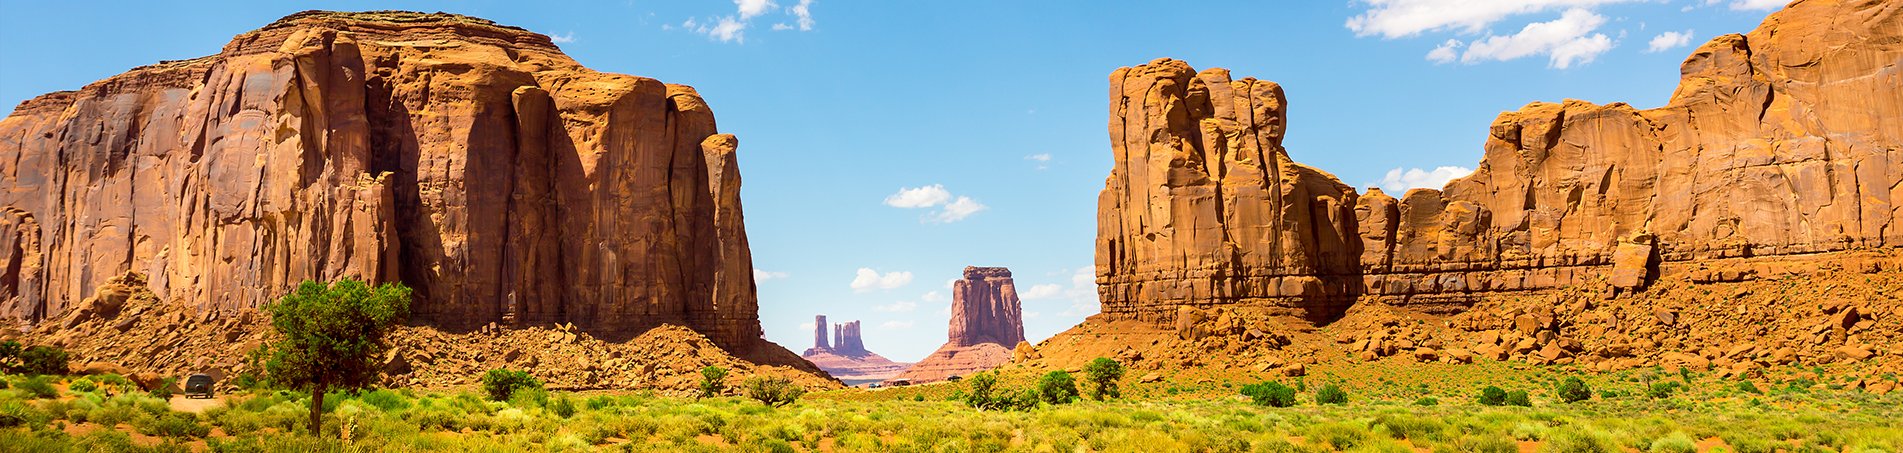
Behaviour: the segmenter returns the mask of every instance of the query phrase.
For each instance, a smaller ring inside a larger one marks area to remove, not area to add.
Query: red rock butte
[[[867,349],[862,338],[860,322],[856,320],[838,324],[831,324],[833,334],[830,342],[827,335],[828,327],[826,315],[815,315],[815,345],[800,354],[803,358],[835,377],[851,384],[881,381],[894,377],[912,364],[892,361]]]
[[[461,15],[400,12],[337,13],[312,10],[235,37],[218,55],[141,67],[73,91],[47,94],[22,103],[0,125],[0,316],[35,322],[60,317],[110,278],[132,271],[145,275],[157,297],[182,301],[207,316],[259,307],[302,280],[353,277],[374,281],[402,281],[416,290],[415,319],[445,328],[569,323],[594,335],[626,338],[665,323],[688,326],[738,354],[771,346],[762,341],[750,257],[741,213],[735,137],[718,133],[711,109],[692,88],[647,78],[594,72],[567,57],[546,36]]]
[[[1103,311],[1109,318],[1169,322],[1184,308],[1237,307],[1328,322],[1359,302],[1377,302],[1437,313],[1459,312],[1484,297],[1598,283],[1627,294],[1663,277],[1727,283],[1824,268],[1868,272],[1903,271],[1896,253],[1903,236],[1903,15],[1894,1],[1812,0],[1795,2],[1746,35],[1722,35],[1699,47],[1682,65],[1680,86],[1663,107],[1641,110],[1621,103],[1535,102],[1493,121],[1477,171],[1440,189],[1413,189],[1397,198],[1376,190],[1360,194],[1328,173],[1293,162],[1282,145],[1291,109],[1279,85],[1164,58],[1110,75],[1109,129],[1115,164],[1100,196],[1096,270]]]
[[[997,367],[1011,360],[1013,348],[1025,341],[1022,324],[1022,308],[1010,271],[1002,267],[966,267],[963,271],[963,278],[955,282],[947,342],[926,358],[915,364],[898,377],[920,382],[941,380],[954,375],[963,376]]]

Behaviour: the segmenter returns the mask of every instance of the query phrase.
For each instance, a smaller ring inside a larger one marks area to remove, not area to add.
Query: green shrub
[[[1577,377],[1568,377],[1559,384],[1556,393],[1560,400],[1567,403],[1572,403],[1589,399],[1592,397],[1592,392],[1585,382]]]
[[[1655,453],[1697,453],[1696,442],[1683,432],[1674,432],[1666,436],[1654,440],[1650,443],[1648,451]]]
[[[49,376],[41,375],[26,378],[19,381],[16,386],[32,398],[45,399],[56,398],[59,394],[52,384],[52,380]]]
[[[559,417],[566,419],[572,417],[577,411],[575,404],[568,395],[564,394],[552,400],[548,406],[548,410]]]
[[[710,365],[700,370],[702,378],[699,384],[700,392],[696,398],[707,398],[719,396],[725,392],[725,384],[724,379],[728,374],[728,370],[724,368]]]
[[[163,400],[169,400],[173,395],[173,389],[177,386],[178,380],[176,377],[166,377],[154,388],[148,392],[149,396]]]
[[[1422,397],[1418,399],[1412,404],[1419,406],[1437,406],[1439,403],[1437,399],[1433,397]]]
[[[68,373],[69,359],[67,352],[58,348],[47,346],[34,346],[19,353],[20,369],[23,373],[30,375],[63,375]]]
[[[1677,390],[1680,384],[1676,382],[1654,382],[1648,387],[1647,396],[1654,399],[1662,399],[1671,397]]]
[[[1061,370],[1052,371],[1041,377],[1037,385],[1037,393],[1042,401],[1053,405],[1070,403],[1078,397],[1079,392],[1074,380],[1068,372]]]
[[[406,409],[411,406],[407,399],[396,392],[386,389],[379,389],[362,393],[357,399],[366,404],[377,408],[384,411],[396,411]]]
[[[0,373],[12,372],[17,368],[19,356],[22,351],[22,343],[12,340],[0,341]]]
[[[1124,367],[1113,359],[1098,357],[1087,364],[1084,371],[1090,384],[1089,395],[1091,399],[1100,401],[1110,398],[1121,398],[1118,382],[1125,373]]]
[[[1601,433],[1579,429],[1570,429],[1561,431],[1551,436],[1541,447],[1539,451],[1543,452],[1566,453],[1620,453],[1625,451]]]
[[[1752,382],[1748,380],[1738,382],[1737,389],[1742,392],[1754,394],[1762,394],[1763,392]]]
[[[1241,394],[1249,397],[1252,403],[1259,406],[1288,407],[1295,404],[1296,390],[1276,382],[1262,382],[1260,383],[1244,385],[1240,390]]]
[[[1480,404],[1488,406],[1501,406],[1506,403],[1507,393],[1506,391],[1496,386],[1487,386],[1481,390],[1481,393],[1477,400]]]
[[[778,407],[793,404],[804,394],[805,390],[784,377],[769,377],[755,376],[743,382],[743,393],[748,397],[770,406]]]
[[[482,379],[483,389],[491,401],[510,401],[515,392],[521,389],[542,389],[544,384],[526,372],[506,369],[495,369],[487,371]]]
[[[180,412],[168,412],[163,415],[153,418],[148,422],[138,424],[137,428],[140,433],[153,436],[170,437],[203,437],[209,434],[211,428],[198,422],[194,415]]]
[[[1529,396],[1527,392],[1523,390],[1515,390],[1507,393],[1505,404],[1510,406],[1527,407],[1531,407],[1531,404]]]
[[[1327,384],[1316,391],[1315,398],[1316,404],[1344,404],[1348,401],[1348,397],[1345,391],[1335,384]]]
[[[515,407],[522,408],[546,407],[549,401],[550,395],[546,389],[539,387],[521,388],[512,393],[508,402]]]
[[[82,377],[71,381],[68,385],[69,390],[76,392],[92,392],[98,390],[98,384],[87,378]]]

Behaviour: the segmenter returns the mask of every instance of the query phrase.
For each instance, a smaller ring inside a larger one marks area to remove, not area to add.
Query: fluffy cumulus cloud
[[[1507,61],[1535,55],[1548,55],[1550,67],[1561,69],[1593,61],[1597,56],[1611,49],[1614,45],[1612,39],[1602,33],[1593,32],[1606,22],[1605,17],[1584,9],[1571,9],[1563,13],[1561,17],[1552,21],[1530,23],[1515,35],[1489,36],[1468,43],[1460,59],[1464,63],[1474,63],[1484,61]]]
[[[1060,296],[1063,292],[1063,286],[1056,284],[1039,284],[1031,287],[1020,295],[1021,299],[1032,300],[1045,299]]]
[[[974,214],[986,210],[987,206],[967,196],[955,196],[939,184],[913,188],[902,188],[897,192],[885,198],[884,205],[906,209],[934,209],[920,218],[924,222],[949,223],[963,220]]]
[[[576,42],[575,41],[574,33],[572,31],[562,35],[548,35],[552,42],[563,44]]]
[[[811,8],[815,0],[802,0],[790,7],[783,7],[772,0],[734,0],[735,8],[734,14],[702,19],[689,18],[681,24],[680,28],[705,35],[714,40],[725,43],[745,44],[745,32],[757,20],[765,20],[770,17],[776,19],[791,19],[798,25],[789,25],[782,21],[769,27],[774,30],[790,30],[811,31],[815,23],[812,17]],[[672,25],[664,25],[662,29],[672,29]]]
[[[1687,30],[1683,32],[1669,31],[1660,34],[1651,39],[1648,44],[1647,53],[1655,53],[1682,47],[1689,45],[1692,35],[1692,30]]]
[[[1615,39],[1597,30],[1608,21],[1594,9],[1605,4],[1633,2],[1643,0],[1366,0],[1366,11],[1348,19],[1346,26],[1360,36],[1377,36],[1388,39],[1414,37],[1429,33],[1450,33],[1482,36],[1470,40],[1446,39],[1431,49],[1424,57],[1435,63],[1505,61],[1535,56],[1547,56],[1549,67],[1563,69],[1587,63],[1616,46]],[[1518,32],[1503,35],[1492,33],[1492,26],[1525,15],[1535,19],[1559,11],[1559,17],[1549,20],[1526,23]]]
[[[786,272],[769,271],[758,269],[754,269],[753,274],[756,281],[762,281],[787,278],[791,275]]]
[[[1443,166],[1430,170],[1425,170],[1418,168],[1396,168],[1391,170],[1380,180],[1373,185],[1380,188],[1391,196],[1399,197],[1408,190],[1416,188],[1422,188],[1441,189],[1451,180],[1469,175],[1474,171],[1468,168],[1453,166]]]
[[[877,289],[883,289],[887,290],[902,287],[912,282],[913,274],[907,271],[896,271],[881,273],[871,268],[859,268],[856,272],[855,277],[850,284],[851,289],[860,292],[865,292]]]

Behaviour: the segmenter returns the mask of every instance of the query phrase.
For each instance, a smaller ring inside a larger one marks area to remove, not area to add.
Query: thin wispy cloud
[[[562,44],[571,43],[575,42],[574,34],[572,31],[561,35],[549,35],[550,40],[555,43]]]
[[[1708,6],[1724,3],[1732,10],[1749,10],[1762,11],[1778,9],[1788,5],[1790,0],[1706,0],[1703,3]]]
[[[1609,4],[1633,2],[1642,0],[1367,0],[1365,12],[1348,19],[1345,25],[1358,36],[1391,39],[1415,37],[1430,33],[1453,33],[1459,35],[1482,35],[1471,39],[1447,38],[1425,53],[1425,59],[1440,64],[1458,62],[1469,64],[1545,56],[1550,68],[1565,69],[1589,63],[1617,46],[1617,40],[1598,30],[1609,21],[1594,9]],[[1495,25],[1520,17],[1538,18],[1558,10],[1559,16],[1550,20],[1529,22],[1512,34],[1496,34],[1491,30]]]
[[[859,268],[850,284],[852,289],[858,292],[867,292],[876,289],[888,290],[905,286],[913,281],[913,273],[906,271],[896,271],[881,273],[871,268]]]
[[[1026,160],[1035,162],[1036,169],[1041,170],[1047,169],[1049,167],[1049,163],[1053,160],[1053,156],[1049,153],[1042,153],[1025,156],[1024,159]]]
[[[1056,284],[1039,284],[1031,287],[1019,295],[1023,299],[1030,300],[1045,299],[1059,296],[1063,291],[1063,286]]]

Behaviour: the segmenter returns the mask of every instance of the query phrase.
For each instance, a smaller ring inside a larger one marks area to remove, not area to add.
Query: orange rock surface
[[[1114,319],[1173,321],[1180,307],[1232,306],[1329,322],[1359,302],[1382,302],[1438,313],[1457,313],[1489,296],[1548,290],[1605,281],[1614,294],[1630,294],[1663,277],[1683,277],[1695,282],[1736,281],[1840,267],[1859,272],[1897,272],[1903,268],[1891,255],[1850,253],[1903,247],[1903,34],[1903,11],[1894,1],[1810,0],[1770,15],[1755,32],[1713,38],[1684,62],[1680,86],[1665,106],[1641,111],[1624,104],[1532,103],[1493,122],[1478,170],[1441,190],[1415,189],[1397,198],[1374,189],[1361,195],[1328,174],[1293,162],[1281,143],[1290,109],[1280,87],[1272,82],[1233,78],[1221,68],[1197,72],[1184,63],[1166,59],[1115,71],[1110,78],[1110,135],[1116,162],[1100,198],[1097,270],[1103,312]]]
[[[146,275],[155,294],[216,318],[261,305],[303,279],[355,278],[404,282],[417,289],[416,319],[465,332],[487,325],[572,325],[602,338],[628,338],[665,323],[687,326],[740,355],[768,347],[761,333],[740,204],[735,137],[718,134],[712,112],[692,88],[646,78],[590,71],[563,54],[545,35],[451,14],[305,12],[238,36],[217,55],[140,67],[74,91],[52,93],[24,102],[0,126],[0,315],[35,322],[61,317],[109,278],[131,271]]]

